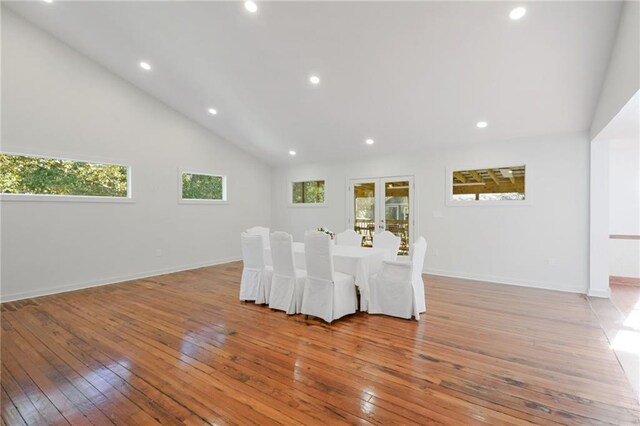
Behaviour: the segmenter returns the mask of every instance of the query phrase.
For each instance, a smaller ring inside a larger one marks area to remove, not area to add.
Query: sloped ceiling
[[[490,2],[258,2],[258,13],[248,13],[241,2],[33,2],[3,2],[13,11],[207,128],[272,164],[374,155],[448,145],[475,144],[507,139],[584,131],[589,128],[615,35],[621,7],[619,2],[531,2],[523,19],[514,22],[507,17],[514,3]],[[146,59],[154,68],[143,73],[137,63]],[[316,87],[308,82],[312,73],[322,80]],[[484,129],[477,129],[476,122],[483,120],[490,124]],[[218,109],[217,117],[207,114],[209,106]],[[369,137],[376,141],[371,147],[363,142]],[[299,153],[295,158],[287,155],[291,148]]]

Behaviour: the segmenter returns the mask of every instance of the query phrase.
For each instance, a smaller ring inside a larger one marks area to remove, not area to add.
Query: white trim
[[[135,199],[131,197],[118,197],[96,196],[85,196],[63,195],[37,194],[0,194],[0,202],[72,202],[95,203],[136,203]]]
[[[68,161],[85,162],[107,165],[115,165],[127,167],[131,167],[134,165],[130,162],[106,157],[96,156],[88,156],[80,154],[67,154],[51,151],[43,152],[39,150],[34,150],[22,148],[20,151],[8,150],[1,150],[0,152],[3,154],[43,158],[55,159]]]
[[[223,205],[229,204],[227,188],[227,175],[225,174],[196,171],[192,169],[178,168],[178,204],[210,205],[214,204]],[[222,177],[222,199],[185,199],[181,196],[183,191],[182,184],[182,178],[183,174],[200,175],[218,177]]]
[[[139,279],[147,278],[161,275],[223,264],[241,260],[241,257],[221,258],[211,262],[200,262],[192,264],[184,265],[132,274],[125,275],[90,281],[32,291],[7,295],[2,295],[0,302],[4,303],[23,299],[43,296],[96,287],[124,282]]]
[[[592,290],[590,289],[587,294],[590,297],[606,298],[610,298],[611,294],[611,292],[610,288],[605,289],[607,290]]]
[[[521,165],[525,167],[525,200],[472,200],[464,201],[460,200],[456,201],[453,200],[453,172],[463,170],[493,169],[506,168],[511,166],[493,166],[480,163],[466,164],[446,167],[445,186],[445,205],[448,207],[466,207],[489,206],[509,206],[513,207],[524,206],[529,206],[533,203],[531,199],[532,193],[530,189],[532,180],[531,177],[531,167],[524,161],[503,161],[505,163]]]
[[[179,199],[179,204],[205,205],[217,204],[218,205],[230,205],[229,201],[225,200],[193,199]]]
[[[375,192],[376,205],[375,206],[375,216],[374,221],[377,233],[382,220],[386,214],[384,206],[384,188],[386,183],[400,181],[409,181],[409,245],[410,249],[415,240],[416,230],[418,226],[418,218],[420,217],[418,209],[418,201],[415,194],[416,184],[415,175],[411,174],[400,175],[369,177],[355,177],[347,176],[345,188],[346,190],[346,206],[345,229],[354,229],[354,224],[355,220],[354,213],[354,207],[353,190],[352,185],[360,183],[374,183],[376,187]]]
[[[558,287],[559,283],[543,282],[504,277],[479,274],[463,273],[451,271],[424,268],[423,273],[425,274],[469,280],[480,281],[497,284],[531,288],[564,292],[568,293],[587,294],[587,286],[579,287],[574,287],[564,288]]]
[[[327,202],[327,182],[326,178],[304,178],[300,179],[290,179],[288,185],[288,207],[297,208],[324,208],[328,207]],[[316,181],[320,181],[324,182],[324,201],[321,203],[293,203],[293,183],[318,182]]]
[[[289,207],[294,208],[327,208],[328,206],[326,202],[322,203],[291,203],[287,206]]]
[[[590,176],[589,219],[589,295],[596,297],[609,297],[610,291],[610,225],[610,213],[609,209],[610,203],[610,165],[609,161],[610,145],[608,139],[593,139],[590,144],[590,165],[589,172]]]
[[[71,157],[65,155],[30,152],[28,149],[22,152],[12,151],[0,151],[1,154],[58,160],[88,163],[110,166],[115,166],[126,167],[127,171],[127,195],[123,197],[103,196],[71,195],[41,194],[28,194],[0,193],[0,201],[7,202],[76,202],[93,203],[97,202],[118,203],[134,203],[133,190],[132,184],[133,178],[133,163],[128,163],[120,161],[113,161],[102,158],[97,160],[80,155]]]

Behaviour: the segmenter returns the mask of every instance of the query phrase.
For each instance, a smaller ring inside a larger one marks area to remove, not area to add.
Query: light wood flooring
[[[424,275],[428,310],[419,322],[359,313],[328,324],[299,315],[293,316],[237,300],[241,266],[239,262],[91,289],[2,304],[1,377],[2,424],[142,425],[147,424],[421,424],[640,424],[640,406],[586,296]]]

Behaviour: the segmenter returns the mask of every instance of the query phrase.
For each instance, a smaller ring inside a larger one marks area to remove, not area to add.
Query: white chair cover
[[[382,314],[409,319],[413,316],[417,321],[421,312],[426,312],[426,305],[422,273],[427,244],[424,238],[420,237],[413,247],[412,252],[412,258],[410,262],[399,262],[385,261],[381,272],[371,277],[370,282],[370,297],[368,313],[373,314]]]
[[[316,231],[305,233],[305,258],[307,270],[307,277],[303,296],[301,312],[306,315],[316,316],[330,323],[334,320],[348,314],[356,313],[357,307],[356,291],[353,276],[340,273],[334,271],[333,260],[331,252],[332,246],[329,235]]]
[[[261,235],[263,239],[263,244],[265,248],[269,248],[270,246],[270,229],[266,227],[256,226],[255,227],[249,228],[246,232],[252,235]]]
[[[270,238],[273,263],[273,276],[271,284],[271,290],[269,298],[269,308],[285,311],[289,314],[301,313],[302,300],[306,276],[306,272],[302,270],[296,269],[295,264],[293,250],[293,240],[291,235],[283,232],[276,232],[271,234]]]
[[[373,248],[385,249],[389,251],[389,256],[388,260],[395,261],[399,250],[401,241],[400,237],[399,237],[388,231],[383,231],[383,232],[375,234],[373,240]]]
[[[251,235],[247,233],[241,233],[241,242],[243,261],[243,268],[240,286],[240,300],[244,301],[249,300],[254,300],[258,303],[267,303],[265,293],[269,291],[272,277],[272,271],[270,267],[266,267],[264,261],[264,250],[262,237],[258,235]]]
[[[341,245],[359,247],[362,245],[362,240],[363,236],[351,229],[348,229],[336,235],[336,244]]]
[[[412,283],[417,310],[416,313],[419,314],[426,311],[426,301],[424,284],[422,276],[427,247],[427,243],[424,237],[420,236],[414,245],[411,254],[411,259],[413,268],[412,271]]]

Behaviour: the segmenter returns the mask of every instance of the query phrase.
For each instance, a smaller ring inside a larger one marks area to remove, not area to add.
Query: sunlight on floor
[[[638,354],[640,355],[640,332],[627,330],[620,330],[616,335],[611,345],[611,347],[615,350]]]
[[[627,315],[621,323],[618,323],[620,327],[611,343],[611,348],[615,350],[619,360],[624,369],[629,380],[640,402],[640,296],[636,302],[633,306],[630,311],[623,308],[621,311]]]
[[[634,309],[628,316],[625,320],[623,324],[625,327],[632,328],[632,329],[640,331],[640,309]]]
[[[611,346],[613,349],[640,355],[640,299],[639,297],[631,311],[623,321],[623,328],[618,331],[612,342]]]

